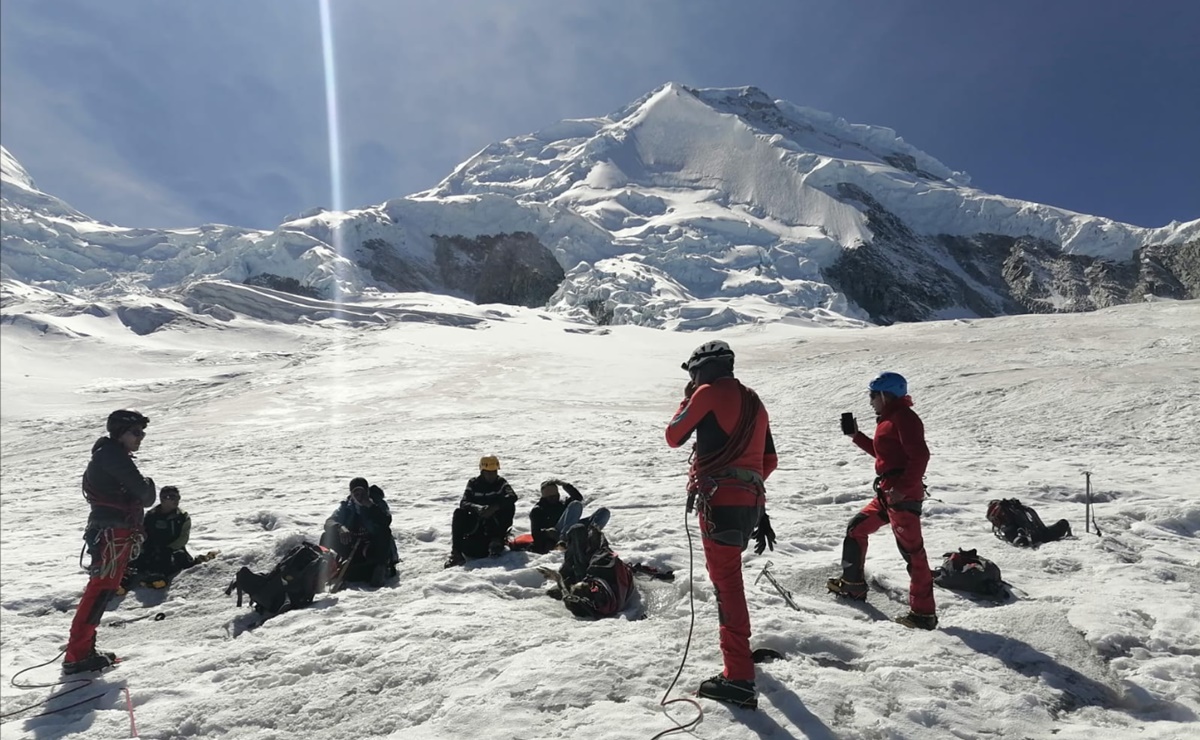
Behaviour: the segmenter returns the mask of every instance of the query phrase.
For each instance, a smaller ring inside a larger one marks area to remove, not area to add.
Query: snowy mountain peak
[[[37,189],[32,179],[26,171],[21,165],[10,153],[5,147],[0,146],[0,180],[10,181],[28,189],[33,190]]]
[[[858,149],[858,154],[926,178],[952,181],[960,185],[969,185],[970,179],[966,173],[953,171],[934,157],[908,144],[891,128],[849,123],[844,119],[819,110],[798,106],[783,100],[774,100],[758,87],[699,89],[681,88],[718,111],[737,115],[748,124],[763,130],[781,129],[793,133],[793,138],[800,140],[813,152],[822,149],[834,156],[853,157]]]
[[[38,190],[18,163],[4,151],[3,210],[5,222],[3,276],[63,291],[173,290],[213,277],[339,300],[377,290],[442,292],[473,300],[542,305],[580,320],[695,330],[779,319],[829,325],[1092,309],[1154,295],[1176,298],[1200,297],[1200,220],[1148,229],[978,191],[966,176],[904,141],[890,128],[850,123],[833,115],[774,99],[756,87],[700,89],[669,82],[608,116],[570,119],[487,146],[430,191],[347,212],[309,211],[269,232],[214,226],[175,230],[124,229],[94,221]]]
[[[861,201],[845,198],[845,186],[864,192],[920,234],[964,236],[988,233],[1045,240],[1071,252],[1124,261],[1146,243],[1177,243],[1200,236],[1200,222],[1146,229],[1051,207],[988,194],[969,187],[970,178],[905,142],[890,128],[849,123],[829,114],[774,100],[758,88],[694,89],[671,82],[605,118],[568,121],[486,147],[434,188],[418,197],[441,198],[467,194],[500,193],[523,201],[559,204],[582,213],[602,227],[620,232],[645,221],[646,215],[622,202],[686,189],[701,199],[730,208],[759,212],[785,227],[820,226],[844,248],[870,241]],[[620,218],[623,209],[632,211],[632,218]]]

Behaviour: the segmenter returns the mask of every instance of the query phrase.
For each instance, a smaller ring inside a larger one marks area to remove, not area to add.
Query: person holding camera
[[[877,425],[873,439],[860,431],[852,413],[842,414],[842,432],[875,460],[874,499],[849,521],[843,545],[842,576],[828,579],[828,589],[840,597],[858,601],[865,600],[868,592],[864,569],[869,536],[889,523],[910,575],[909,613],[895,620],[905,626],[929,630],[935,629],[938,622],[933,592],[933,581],[923,541],[920,516],[925,492],[923,479],[930,457],[921,420],[913,410],[906,379],[898,373],[884,372],[868,384],[869,403],[876,416]]]
[[[396,575],[396,565],[399,561],[396,541],[391,530],[392,517],[382,489],[361,477],[350,480],[350,494],[326,521],[320,545],[335,552],[344,565],[342,581],[366,581],[372,586],[382,586],[386,579]]]

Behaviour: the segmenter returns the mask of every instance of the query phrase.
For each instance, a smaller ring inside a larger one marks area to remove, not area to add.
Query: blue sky
[[[756,85],[774,97],[834,113],[851,121],[889,126],[954,169],[968,171],[981,189],[1152,227],[1200,215],[1200,2],[1073,0],[998,3],[901,0],[818,1],[614,0],[598,3],[533,0],[332,0],[346,206],[368,205],[430,187],[487,143],[540,129],[558,119],[605,115],[669,80],[700,87]],[[54,0],[6,0],[0,7],[0,139],[42,187],[94,217],[129,226],[187,226],[209,221],[266,228],[313,206],[332,205],[318,1],[208,0],[202,2]]]

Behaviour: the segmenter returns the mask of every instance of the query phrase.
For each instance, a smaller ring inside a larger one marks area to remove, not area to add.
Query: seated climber
[[[382,489],[361,477],[350,480],[350,494],[326,521],[320,545],[334,551],[344,567],[339,581],[366,581],[372,586],[382,586],[386,579],[396,575],[396,565],[399,561],[396,541],[391,530],[392,517]]]
[[[530,529],[533,541],[529,549],[538,553],[548,553],[557,545],[565,531],[560,532],[557,525],[566,513],[569,505],[579,501],[579,508],[582,508],[582,497],[577,488],[571,484],[557,479],[550,479],[541,484],[540,492],[541,496],[530,512]],[[570,497],[563,501],[559,490],[560,485]]]
[[[468,557],[475,558],[487,556],[499,557],[504,551],[513,521],[517,496],[507,481],[499,475],[500,463],[497,457],[489,455],[480,459],[480,474],[469,480],[458,508],[454,512],[452,520],[452,551],[444,566],[447,568],[463,564]]]
[[[197,561],[186,549],[190,536],[191,522],[189,513],[180,508],[180,492],[176,486],[164,486],[160,492],[160,503],[149,510],[144,517],[145,538],[142,544],[140,555],[130,563],[121,587],[125,589],[138,584],[156,588],[165,588],[173,577],[181,571],[193,566]]]

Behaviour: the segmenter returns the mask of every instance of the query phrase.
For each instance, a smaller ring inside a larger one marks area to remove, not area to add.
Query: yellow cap
[[[481,457],[479,465],[481,471],[500,471],[500,463],[498,457],[491,455]]]

